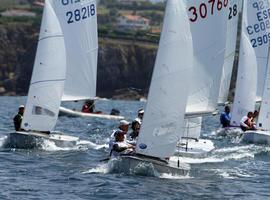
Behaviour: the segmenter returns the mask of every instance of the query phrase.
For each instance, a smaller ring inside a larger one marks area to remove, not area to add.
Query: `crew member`
[[[221,113],[220,118],[220,122],[223,128],[228,127],[230,126],[231,116],[230,112],[230,108],[229,106],[225,106],[224,111]]]
[[[117,130],[114,134],[115,140],[112,145],[110,152],[110,156],[115,157],[123,155],[127,155],[132,153],[133,152],[135,147],[133,145],[129,144],[125,141],[125,132],[120,130]]]
[[[134,141],[136,141],[137,138],[139,134],[139,132],[141,125],[141,120],[138,118],[137,118],[132,122],[131,126],[132,132],[130,134],[131,139]]]
[[[126,141],[126,135],[129,129],[129,124],[130,124],[129,122],[125,120],[121,120],[119,124],[119,125],[118,129],[113,131],[110,137],[109,142],[109,148],[112,148],[112,146],[115,141],[115,133],[118,131],[122,131],[124,134],[124,138]]]
[[[254,122],[252,122],[253,116],[253,112],[248,112],[247,116],[245,116],[241,119],[240,124],[240,126],[243,131],[252,130],[256,130],[256,126]]]
[[[18,109],[18,111],[17,115],[13,118],[14,126],[16,131],[21,131],[22,129],[21,130],[21,125],[23,117],[24,111],[24,105],[20,105]]]

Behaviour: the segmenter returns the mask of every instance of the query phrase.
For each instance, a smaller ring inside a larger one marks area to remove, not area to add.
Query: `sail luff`
[[[188,92],[188,87],[192,70],[192,60],[193,56],[191,35],[189,25],[185,4],[183,1],[175,0],[168,0],[167,3],[162,32],[157,56],[153,74],[145,113],[136,148],[136,152],[140,154],[156,157],[163,158],[173,155],[178,139],[181,137]]]
[[[38,45],[36,55],[27,101],[22,124],[22,128],[26,130],[47,131],[52,131],[54,128],[57,121],[58,115],[62,94],[63,94],[66,70],[66,54],[64,40],[61,27],[53,9],[50,0],[46,0],[45,3],[42,20]]]

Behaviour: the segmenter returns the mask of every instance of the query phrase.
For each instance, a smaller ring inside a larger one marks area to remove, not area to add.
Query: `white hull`
[[[214,143],[210,140],[204,139],[182,139],[181,142],[178,143],[176,150],[176,154],[179,154],[184,156],[187,155],[200,155],[205,154],[215,149]]]
[[[256,130],[258,131],[248,131],[244,132],[241,138],[241,142],[257,144],[268,144],[269,146],[270,142],[270,131],[262,131]]]
[[[105,114],[99,114],[89,113],[85,113],[77,111],[72,110],[67,108],[61,107],[60,106],[60,110],[59,115],[72,117],[76,117],[91,118],[101,118],[111,120],[121,120],[125,118],[122,116],[111,115]]]
[[[184,163],[180,163],[180,165],[178,168],[177,163],[168,163],[165,161],[160,160],[140,155],[133,155],[129,156],[122,156],[117,159],[113,164],[112,172],[119,173],[132,174],[136,174],[141,175],[150,171],[160,174],[169,174],[174,175],[183,176],[187,175],[190,169],[189,165]],[[144,170],[146,169],[150,169],[148,170]]]
[[[49,134],[36,132],[27,132],[22,131],[18,132],[10,133],[6,144],[6,148],[30,149],[34,148],[38,148],[42,145],[44,140],[48,140],[55,143],[56,146],[64,148],[67,147],[73,147],[80,141],[78,137],[70,136],[59,133],[53,133]]]

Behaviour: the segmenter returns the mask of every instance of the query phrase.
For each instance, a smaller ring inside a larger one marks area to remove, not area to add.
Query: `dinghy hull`
[[[81,112],[72,110],[67,108],[61,107],[60,106],[60,110],[59,115],[62,116],[75,117],[92,118],[101,118],[111,120],[121,120],[125,118],[122,116],[113,115],[103,114],[86,113]]]
[[[113,171],[118,173],[133,174],[142,174],[148,171],[150,171],[149,170],[142,172],[143,170],[141,169],[145,169],[147,168],[159,174],[168,174],[180,176],[184,176],[187,175],[190,169],[189,165],[184,163],[181,163],[179,167],[173,165],[164,161],[144,156],[131,155],[133,156],[121,156],[119,162],[114,163],[113,170]]]
[[[241,142],[256,144],[268,144],[269,146],[270,142],[270,131],[247,131],[245,132],[244,132],[241,138]]]
[[[74,147],[80,139],[77,137],[70,136],[59,133],[53,133],[49,134],[36,132],[26,132],[20,131],[22,132],[17,132],[11,133],[9,134],[7,142],[5,146],[8,148],[29,149],[38,148],[42,147],[42,143],[43,145],[45,140],[52,142],[58,147],[64,148],[69,147]]]
[[[186,156],[186,155],[191,156],[198,156],[206,154],[211,151],[215,149],[214,143],[210,140],[204,139],[183,139],[177,144],[176,153],[176,154]]]

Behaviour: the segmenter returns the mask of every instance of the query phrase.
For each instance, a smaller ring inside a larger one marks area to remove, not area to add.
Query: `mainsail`
[[[58,0],[53,2],[53,6],[58,17],[63,31],[67,53],[67,69],[65,87],[62,100],[66,101],[79,100],[83,100],[95,97],[96,95],[97,64],[98,47],[97,24],[97,8],[96,1],[94,0],[74,1]]]
[[[231,125],[235,126],[239,126],[241,118],[246,115],[249,111],[253,111],[255,107],[256,96],[257,72],[257,67],[256,56],[254,50],[251,45],[249,40],[244,31],[243,30],[241,37],[240,51],[239,58],[238,73],[236,85],[236,88],[232,113]]]
[[[237,32],[239,17],[239,12],[241,5],[241,1],[237,0],[230,0],[229,3],[229,7],[227,17],[228,15],[227,22],[227,30],[226,43],[225,58],[224,62],[222,75],[221,79],[221,83],[218,102],[220,104],[224,104],[228,99],[229,90],[231,79],[233,66],[234,62],[236,47],[237,36]]]
[[[188,104],[186,111],[187,115],[191,114],[212,112],[215,111],[217,105],[219,93],[220,83],[224,61],[226,41],[227,25],[228,1],[212,1],[206,0],[194,1],[186,0],[187,8],[189,14],[190,24],[193,42],[194,56],[194,67],[190,84],[191,85],[189,93]],[[178,62],[182,62],[180,58]]]
[[[270,36],[270,22],[269,17],[270,1],[268,0],[263,1],[259,0],[244,0],[245,8],[244,12],[247,12],[246,19],[246,23],[243,27],[248,37],[253,48],[254,48],[257,60],[258,69],[257,88],[257,100],[260,100],[263,94],[265,78],[265,75],[267,71],[268,56]]]
[[[151,84],[145,113],[136,148],[137,153],[150,156],[164,158],[173,155],[178,140],[182,136],[178,134],[183,127],[184,117],[188,93],[188,88],[192,71],[193,50],[190,29],[185,5],[184,1],[174,0],[168,0],[167,3],[163,27],[157,56]]]
[[[51,131],[55,126],[58,116],[59,108],[64,87],[66,68],[66,54],[64,40],[61,28],[54,11],[49,0],[46,0],[42,20],[38,45],[36,55],[27,101],[22,124],[22,128],[26,130]]]
[[[265,82],[264,91],[263,93],[261,105],[258,119],[258,123],[257,123],[259,128],[264,128],[262,129],[270,130],[270,125],[269,121],[270,117],[270,64],[269,60],[270,56],[270,51],[268,57],[267,72],[265,76]]]

